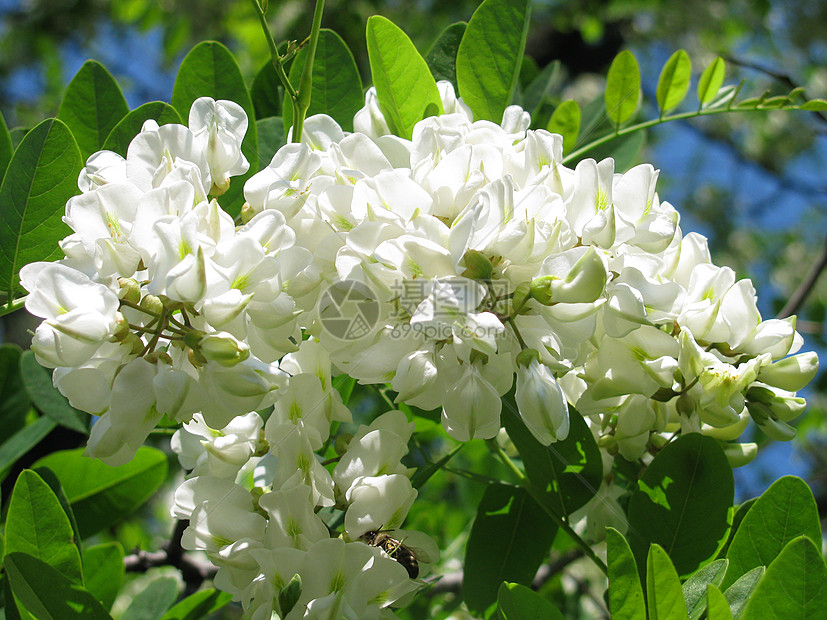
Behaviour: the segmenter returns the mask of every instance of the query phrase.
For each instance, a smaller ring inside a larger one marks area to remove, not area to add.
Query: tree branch
[[[797,313],[802,307],[807,298],[814,288],[822,272],[827,266],[827,240],[826,238],[819,255],[807,274],[786,304],[778,314],[778,318],[785,318]]]

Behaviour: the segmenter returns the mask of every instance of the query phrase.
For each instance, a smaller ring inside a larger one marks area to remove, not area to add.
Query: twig
[[[807,274],[786,304],[778,314],[778,318],[785,318],[797,313],[802,307],[807,298],[814,288],[822,272],[827,266],[827,240],[826,238],[819,255]]]

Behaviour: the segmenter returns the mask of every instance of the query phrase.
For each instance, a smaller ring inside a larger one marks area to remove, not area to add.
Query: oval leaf
[[[178,581],[172,577],[160,577],[153,580],[140,592],[134,596],[130,604],[121,616],[119,620],[158,620],[174,603],[178,594]]]
[[[436,81],[445,80],[450,82],[456,87],[457,82],[456,69],[456,59],[459,46],[467,27],[467,22],[458,22],[448,26],[439,36],[425,55],[426,62],[433,76]]]
[[[39,418],[16,433],[0,446],[0,481],[4,478],[13,464],[49,434],[58,424],[50,418],[44,416]]]
[[[504,581],[529,585],[542,561],[546,556],[557,530],[556,525],[523,488],[491,483],[487,488],[478,506],[466,549],[462,590],[464,599],[471,613],[480,616],[495,603],[499,586]]]
[[[634,55],[629,50],[624,50],[617,55],[611,65],[607,77],[606,89],[604,95],[606,111],[607,115],[617,126],[629,119],[636,111],[640,97],[640,89],[641,81],[638,63]]]
[[[609,583],[608,597],[611,614],[615,620],[646,620],[646,611],[642,588],[635,559],[628,544],[623,535],[613,528],[607,528],[606,534],[607,550],[607,560]]]
[[[38,364],[32,351],[27,351],[22,356],[20,362],[24,384],[29,396],[37,409],[61,425],[74,431],[88,435],[89,414],[73,408],[65,397],[54,387],[50,371]]]
[[[665,64],[660,75],[656,91],[656,99],[662,115],[678,106],[686,96],[689,90],[691,77],[691,62],[689,56],[685,50],[677,50]]]
[[[122,584],[125,572],[124,565],[124,551],[119,542],[108,542],[89,547],[83,552],[85,585],[89,591],[106,609],[110,609],[113,604]]]
[[[78,193],[77,176],[83,165],[78,147],[72,134],[62,121],[48,118],[26,134],[13,156],[0,189],[0,291],[7,292],[12,298],[19,289],[18,273],[21,266],[32,262],[55,260],[64,256],[57,243],[71,231],[61,220],[67,199]]]
[[[400,137],[411,139],[413,125],[424,118],[444,112],[435,81],[426,63],[406,34],[388,19],[377,15],[369,18],[367,25],[367,46],[372,76],[380,108],[392,132]]]
[[[282,115],[282,100],[284,92],[272,62],[268,61],[261,68],[254,79],[251,89],[251,95],[257,119],[262,119]]]
[[[17,480],[10,501],[5,530],[7,553],[20,552],[36,557],[50,565],[73,583],[83,584],[80,553],[74,542],[72,526],[57,497],[50,487],[32,470],[23,470]]]
[[[566,100],[559,105],[554,111],[547,126],[547,130],[552,133],[557,133],[563,136],[563,152],[568,153],[573,149],[576,143],[580,128],[581,118],[581,112],[580,107],[575,100]]]
[[[518,81],[527,36],[530,13],[530,2],[526,0],[484,0],[473,14],[458,48],[456,62],[457,82],[460,95],[473,112],[475,120],[489,120],[498,124],[502,122],[504,110],[511,103]]]
[[[170,124],[182,124],[182,120],[175,108],[165,102],[156,101],[146,103],[128,113],[112,130],[104,142],[103,149],[113,151],[124,157],[126,156],[128,147],[133,138],[140,132],[143,125],[147,120],[155,120],[159,125]]]
[[[782,551],[767,568],[766,573],[747,603],[742,616],[743,620],[763,620],[769,618],[827,618],[827,567],[819,549],[809,538],[801,536],[787,544]]]
[[[121,520],[142,505],[165,481],[167,470],[167,459],[163,452],[143,445],[131,461],[119,467],[111,467],[98,460],[83,456],[83,449],[55,452],[39,460],[35,465],[48,467],[57,474],[73,509],[81,535],[85,538]]]
[[[738,617],[744,608],[766,572],[766,568],[763,565],[750,571],[741,577],[725,591],[724,595],[728,603],[733,616]]]
[[[31,613],[40,620],[111,620],[111,617],[86,589],[73,583],[45,562],[24,553],[17,552],[6,556],[4,563],[14,594]]]
[[[685,618],[687,610],[684,601],[680,580],[674,566],[666,552],[658,544],[654,544],[650,547],[647,559],[647,607],[649,620],[674,620],[678,618]]]
[[[87,60],[68,85],[58,113],[57,117],[68,126],[75,138],[84,160],[101,148],[110,132],[129,111],[127,103],[116,81],[104,66],[93,60]]]
[[[205,41],[197,45],[189,52],[180,65],[173,88],[172,105],[184,120],[188,123],[190,109],[194,101],[200,97],[207,96],[217,100],[230,100],[239,104],[244,110],[248,118],[248,128],[240,149],[251,166],[243,176],[233,178],[229,190],[219,198],[219,202],[224,210],[234,217],[238,214],[244,201],[243,192],[244,182],[258,170],[258,145],[254,110],[251,98],[237,62],[230,50],[220,43],[213,41]]]
[[[744,517],[731,543],[727,554],[730,564],[723,587],[727,587],[743,574],[758,566],[768,566],[788,543],[796,537],[803,535],[820,544],[821,532],[818,510],[812,492],[804,481],[795,476],[784,476],[771,485],[754,503]]]
[[[311,99],[307,113],[308,117],[317,114],[327,114],[337,121],[344,131],[353,131],[353,116],[364,104],[361,79],[356,63],[350,50],[342,38],[332,30],[320,29],[313,67]],[[296,56],[291,66],[289,77],[292,84],[299,84],[306,57],[306,50],[302,49]],[[287,100],[283,106],[283,120],[286,134],[293,121],[292,104]]]
[[[629,510],[630,544],[639,563],[652,542],[663,546],[680,574],[685,575],[695,571],[700,563],[714,555],[726,538],[729,528],[728,516],[733,499],[734,485],[732,473],[723,450],[715,439],[696,433],[691,433],[680,437],[665,447],[655,458],[644,473],[630,501]]]
[[[697,571],[683,584],[683,595],[690,620],[697,620],[702,615],[706,608],[707,599],[706,595],[709,584],[720,586],[722,582],[728,566],[728,562],[725,558],[708,564]]]
[[[280,117],[271,117],[259,120],[256,122],[259,141],[259,167],[264,168],[268,166],[278,149],[285,144],[285,134],[284,125]]]
[[[715,97],[722,86],[725,75],[725,61],[720,57],[716,57],[714,61],[705,69],[700,78],[698,84],[698,98],[701,105],[709,104]]]
[[[707,616],[708,620],[732,620],[733,617],[728,603],[726,599],[719,589],[713,584],[708,584],[706,597],[708,612]]]
[[[504,426],[522,458],[526,473],[534,488],[547,495],[550,506],[559,516],[567,516],[584,505],[596,494],[602,479],[602,459],[593,435],[581,415],[570,407],[570,429],[568,437],[563,441],[544,446],[534,438],[515,412],[517,407],[504,407],[503,414]]]
[[[497,603],[498,610],[502,620],[536,620],[540,618],[547,620],[564,620],[563,614],[549,601],[529,588],[519,584],[503,582],[498,590]]]

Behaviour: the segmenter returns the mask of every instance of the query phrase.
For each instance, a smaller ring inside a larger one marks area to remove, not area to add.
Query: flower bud
[[[544,264],[544,268],[559,272],[559,275],[546,275],[535,279],[531,284],[531,295],[541,303],[547,305],[554,303],[591,303],[595,301],[603,294],[607,279],[607,273],[603,258],[597,252],[592,246],[573,264],[566,274],[563,260],[559,265],[553,262]]]
[[[336,436],[334,443],[334,449],[337,455],[341,456],[347,452],[350,443],[353,437],[352,433],[343,433]]]
[[[119,342],[125,339],[131,332],[129,323],[125,316],[119,312],[115,312],[116,322],[116,326],[113,334],[110,339],[113,342]]]
[[[544,445],[563,440],[568,436],[570,425],[568,405],[565,395],[548,367],[541,363],[539,359],[535,358],[527,364],[518,364],[515,399],[520,415],[535,439]],[[531,356],[530,349],[521,352],[527,357]]]
[[[818,358],[816,352],[806,352],[800,354],[787,357],[776,362],[761,368],[758,377],[760,381],[787,391],[794,392],[806,386],[814,377],[818,370]]]
[[[802,413],[806,406],[806,402],[804,398],[796,397],[792,393],[776,390],[758,385],[753,385],[748,390],[746,396],[751,402],[760,404],[767,407],[771,412],[771,416],[786,422],[793,419]]]
[[[119,289],[118,296],[123,300],[139,304],[141,296],[141,289],[139,284],[135,279],[131,278],[119,277],[118,279]]]
[[[245,343],[237,340],[230,334],[226,332],[217,332],[203,337],[197,345],[202,354],[207,360],[214,361],[226,367],[231,367],[247,359],[250,354],[249,346]]]
[[[517,356],[516,361],[518,368],[521,366],[529,367],[533,360],[534,361],[541,362],[541,357],[539,351],[534,349],[528,348],[522,350]]]
[[[164,310],[164,306],[161,300],[156,296],[148,294],[141,299],[140,306],[146,310],[159,316]]]
[[[466,266],[465,270],[461,275],[468,278],[478,280],[486,280],[490,279],[493,272],[493,267],[490,260],[477,250],[469,249],[464,256],[464,262]]]
[[[247,202],[245,202],[242,207],[240,213],[241,223],[244,224],[248,223],[256,214],[255,209]]]
[[[512,297],[512,314],[519,314],[523,309],[526,303],[531,297],[531,282],[521,282],[516,288]]]
[[[140,337],[133,333],[129,333],[121,342],[122,345],[131,347],[130,355],[139,355],[144,348],[145,344],[140,338]]]

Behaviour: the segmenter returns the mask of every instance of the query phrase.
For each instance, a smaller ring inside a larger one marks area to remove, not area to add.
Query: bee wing
[[[440,556],[439,548],[434,540],[430,537],[422,532],[411,530],[396,530],[391,534],[394,539],[399,541],[408,548],[416,557],[419,562],[428,564],[432,564],[438,561]]]

